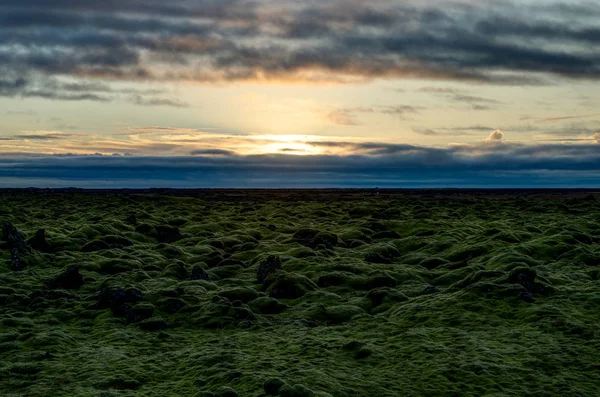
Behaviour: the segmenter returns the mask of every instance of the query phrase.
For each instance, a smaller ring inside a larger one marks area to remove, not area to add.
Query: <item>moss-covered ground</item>
[[[171,194],[124,192],[4,191],[0,196],[0,216],[6,241],[0,243],[0,396],[220,396],[587,396],[600,395],[600,204],[598,195],[464,195],[375,194],[326,195],[310,191],[280,194],[250,192],[231,195],[213,193]]]

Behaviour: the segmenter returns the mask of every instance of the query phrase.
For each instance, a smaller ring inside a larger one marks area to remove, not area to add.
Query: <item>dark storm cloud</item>
[[[109,187],[146,187],[159,186],[182,187],[311,187],[325,186],[342,187],[362,186],[366,187],[467,186],[597,186],[599,182],[600,152],[597,144],[538,145],[534,146],[485,142],[478,145],[460,146],[438,149],[406,145],[391,145],[379,143],[340,143],[340,145],[358,145],[363,154],[340,156],[296,156],[283,154],[269,155],[239,156],[202,150],[195,157],[159,157],[93,156],[62,155],[58,157],[38,157],[6,154],[0,155],[0,164],[3,170],[0,184],[11,184],[45,186],[72,186],[93,187],[98,184]]]
[[[324,2],[261,1],[257,0],[199,1],[177,0],[166,3],[153,0],[91,1],[0,0],[0,68],[15,73],[38,73],[49,76],[65,75],[103,79],[146,80],[191,80],[213,82],[226,80],[283,79],[329,80],[364,79],[383,77],[422,77],[452,80],[468,80],[501,84],[537,84],[545,82],[544,74],[575,78],[600,79],[600,54],[594,50],[600,43],[600,11],[596,8],[556,0],[543,6],[481,3],[460,3],[445,1],[433,3],[335,0]],[[1,92],[15,91],[8,80]]]

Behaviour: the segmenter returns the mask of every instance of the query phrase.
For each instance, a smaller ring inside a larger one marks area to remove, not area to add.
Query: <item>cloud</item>
[[[560,0],[543,3],[531,2],[517,6],[511,2],[459,2],[447,0],[432,2],[374,0],[367,2],[344,0],[298,2],[289,0],[274,2],[258,0],[209,0],[198,2],[179,0],[163,3],[152,0],[136,0],[117,2],[82,1],[2,0],[0,4],[0,75],[11,77],[0,81],[0,96],[16,95],[69,100],[113,100],[111,89],[103,86],[67,87],[53,97],[51,90],[25,88],[21,85],[33,76],[40,79],[69,76],[75,79],[98,80],[108,85],[113,80],[138,81],[192,81],[206,83],[229,81],[274,81],[353,82],[381,78],[424,78],[451,81],[471,81],[495,84],[546,84],[555,77],[596,80],[600,78],[600,56],[595,49],[600,43],[600,13],[597,8]],[[177,106],[178,102],[167,99],[145,99],[143,104]],[[446,95],[461,95],[446,89]],[[490,106],[478,103],[475,108]]]
[[[431,129],[427,128],[420,128],[414,127],[413,130],[415,133],[427,136],[459,136],[461,137],[478,135],[478,132],[494,130],[494,128],[484,126],[480,125],[474,125],[470,126],[448,127],[439,127]]]
[[[199,149],[191,152],[190,155],[195,156],[231,156],[235,155],[235,152],[229,150],[219,149]]]
[[[331,123],[335,125],[346,126],[356,126],[361,125],[356,119],[350,110],[346,109],[342,109],[340,110],[336,110],[328,113],[326,117]]]
[[[594,114],[580,115],[575,115],[556,117],[545,118],[533,119],[540,123],[546,123],[561,122],[561,121],[577,119],[588,118],[600,116],[600,113],[592,113]]]
[[[497,105],[502,104],[502,102],[494,99],[491,99],[478,96],[461,94],[457,94],[452,96],[451,95],[451,100],[457,102],[461,102],[470,105],[473,110],[488,110],[494,107],[493,105]]]
[[[362,125],[357,119],[359,114],[379,114],[399,116],[403,116],[409,114],[417,113],[421,108],[407,105],[398,105],[394,106],[386,106],[364,107],[345,108],[332,111],[325,116],[332,124],[344,126],[355,126]]]
[[[144,106],[165,106],[177,108],[185,108],[189,107],[189,104],[178,100],[163,98],[145,98],[140,95],[133,96],[133,103]]]
[[[11,140],[22,140],[41,141],[62,140],[75,137],[81,137],[86,135],[76,134],[67,134],[60,131],[48,131],[41,130],[37,131],[21,131],[23,132],[4,139]]]
[[[421,129],[415,128],[417,129],[413,129],[413,131],[419,134],[427,136],[437,136],[441,135],[439,132],[432,129]]]
[[[502,104],[502,102],[497,100],[468,94],[463,90],[445,87],[424,87],[417,90],[417,92],[430,93],[450,100],[455,102],[468,104],[473,110],[488,110],[492,108],[496,105]]]
[[[29,116],[33,116],[39,114],[35,111],[31,110],[27,110],[25,111],[6,111],[6,114],[10,115]]]
[[[61,134],[24,134],[20,135],[16,135],[12,137],[15,139],[20,140],[55,140],[66,139],[64,138],[66,137]]]
[[[599,186],[600,153],[596,144],[559,144],[527,145],[506,143],[502,145],[479,144],[434,148],[396,144],[339,142],[338,145],[355,145],[366,152],[362,154],[307,156],[280,154],[241,156],[235,154],[158,157],[98,155],[82,156],[71,153],[43,157],[24,154],[0,154],[0,165],[3,169],[0,185],[20,186],[139,187],[390,187],[530,187],[533,180],[540,187],[574,187]]]
[[[126,97],[129,102],[144,106],[166,106],[182,108],[190,106],[182,101],[155,96],[165,93],[165,90],[145,89],[115,89],[105,83],[94,81],[81,80],[75,81],[67,81],[39,74],[35,77],[8,79],[0,80],[0,97],[37,98],[65,101],[81,101],[108,102],[122,99],[120,94],[133,94]]]
[[[160,126],[151,126],[139,127],[124,127],[117,130],[122,131],[115,135],[128,136],[133,135],[137,136],[142,135],[167,134],[172,135],[187,135],[201,132],[199,130],[191,128],[168,127]]]
[[[418,88],[417,92],[427,93],[438,94],[450,94],[457,95],[462,94],[463,90],[453,88],[443,87],[423,87],[419,89]]]
[[[598,144],[600,143],[600,131],[599,133],[595,133],[593,137],[595,143]]]
[[[487,136],[486,141],[495,142],[501,142],[504,137],[504,133],[500,130],[494,130],[496,131],[492,131],[488,137]]]

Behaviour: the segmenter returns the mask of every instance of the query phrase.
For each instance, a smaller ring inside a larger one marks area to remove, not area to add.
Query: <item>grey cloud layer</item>
[[[183,80],[212,81],[258,79],[333,79],[391,77],[421,77],[483,81],[498,83],[529,84],[541,82],[540,74],[551,74],[574,78],[600,79],[600,55],[596,49],[600,43],[600,10],[585,3],[553,1],[542,5],[517,5],[507,2],[408,2],[336,0],[321,2],[261,1],[257,0],[197,1],[178,0],[166,3],[153,0],[95,1],[87,0],[62,0],[49,2],[40,0],[0,0],[0,71],[13,78],[0,83],[0,92],[14,89],[27,74],[64,75],[135,80]]]
[[[524,145],[500,143],[482,143],[477,145],[457,146],[444,149],[380,143],[319,142],[312,145],[353,147],[359,154],[343,156],[313,156],[271,155],[237,156],[225,151],[197,150],[194,157],[142,157],[61,155],[53,157],[36,157],[10,154],[0,155],[0,165],[3,171],[0,177],[0,185],[24,186],[141,187],[165,186],[174,187],[359,187],[403,187],[426,186],[435,187],[456,186],[520,186],[591,187],[600,184],[600,152],[598,144],[540,145]]]
[[[66,82],[60,79],[50,76],[37,76],[32,79],[30,73],[27,78],[22,77],[14,78],[0,77],[0,97],[35,98],[69,101],[79,101],[84,100],[98,102],[107,102],[119,99],[142,106],[167,106],[180,108],[187,107],[187,104],[176,99],[164,98],[165,90],[141,89],[113,89],[108,84],[91,81]]]

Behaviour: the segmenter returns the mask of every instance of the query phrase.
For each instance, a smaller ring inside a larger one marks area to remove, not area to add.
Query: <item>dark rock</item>
[[[155,228],[157,236],[156,237],[159,242],[164,243],[170,243],[175,242],[184,238],[181,234],[178,228],[174,226],[164,225],[156,225]]]
[[[282,388],[286,383],[282,380],[278,378],[271,378],[266,381],[265,382],[263,386],[265,393],[270,396],[276,396],[280,394],[281,387]]]
[[[80,265],[71,265],[66,270],[53,280],[50,280],[47,284],[47,288],[54,289],[58,288],[71,290],[80,288],[84,283],[83,277],[80,273]]]
[[[282,269],[281,258],[277,255],[270,255],[259,264],[257,272],[257,283],[262,284],[270,274],[273,274]]]
[[[26,237],[24,233],[16,228],[12,223],[8,222],[3,225],[3,239],[5,240],[10,251],[11,259],[11,270],[16,271],[21,271],[26,267],[27,263],[21,256],[31,253],[31,248],[26,241]]]
[[[208,273],[203,269],[199,266],[195,265],[192,269],[191,274],[191,279],[194,280],[203,280],[210,281],[210,277]]]
[[[26,237],[24,233],[16,228],[12,223],[8,222],[3,225],[3,239],[7,242],[9,249],[17,248],[19,254],[26,254],[31,253],[31,248],[26,241]]]
[[[54,252],[53,248],[46,238],[45,229],[39,229],[34,236],[26,242],[34,249],[42,252],[49,253]]]
[[[509,276],[509,283],[518,284],[525,288],[530,294],[521,294],[522,298],[527,301],[531,301],[532,297],[528,296],[532,293],[539,294],[546,296],[555,292],[554,287],[536,282],[537,272],[532,269],[524,267],[519,267],[512,270]]]

